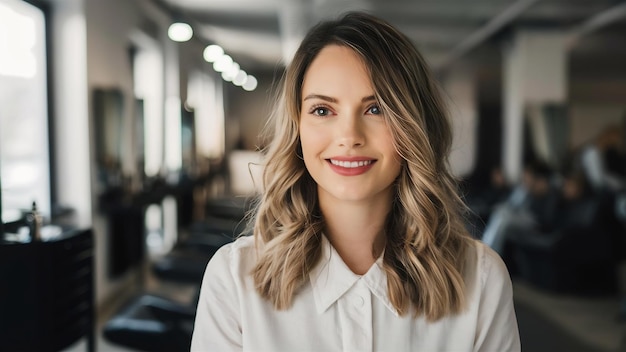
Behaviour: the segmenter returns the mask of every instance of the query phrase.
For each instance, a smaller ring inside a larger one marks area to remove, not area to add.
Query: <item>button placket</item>
[[[349,351],[372,351],[373,345],[371,291],[360,281],[347,293],[346,301],[345,312],[349,325],[344,327],[344,350]]]

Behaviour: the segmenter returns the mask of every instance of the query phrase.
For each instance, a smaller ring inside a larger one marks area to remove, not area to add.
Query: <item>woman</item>
[[[507,351],[520,349],[510,278],[499,256],[467,235],[461,214],[463,207],[447,164],[452,134],[440,95],[423,59],[405,36],[384,21],[363,13],[348,13],[336,21],[323,22],[309,31],[284,75],[282,90],[273,118],[271,142],[266,151],[264,190],[254,217],[253,234],[224,247],[210,261],[203,280],[191,350],[204,351],[250,350],[269,351]]]

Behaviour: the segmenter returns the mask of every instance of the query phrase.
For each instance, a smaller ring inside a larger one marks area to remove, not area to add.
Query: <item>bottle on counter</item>
[[[42,217],[37,208],[36,202],[33,200],[31,211],[27,214],[26,219],[28,226],[31,238],[31,242],[37,241],[41,240]]]

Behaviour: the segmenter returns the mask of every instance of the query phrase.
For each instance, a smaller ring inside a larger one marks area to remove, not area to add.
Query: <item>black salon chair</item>
[[[196,286],[195,297],[188,304],[180,303],[165,296],[152,293],[144,293],[133,298],[110,320],[104,326],[103,335],[107,340],[115,344],[143,351],[180,351],[189,350],[200,286],[208,261],[220,247],[232,241],[243,228],[239,227],[242,222],[229,218],[214,217],[215,222],[205,221],[201,225],[191,226],[186,236],[176,245],[172,251],[153,263],[152,271],[157,278],[167,281]]]
[[[254,198],[250,196],[224,196],[222,197],[209,199],[206,203],[206,212],[208,216],[226,219],[239,220],[243,219],[252,208],[254,204]]]
[[[152,270],[156,277],[163,280],[175,282],[190,283],[195,284],[201,282],[204,271],[210,259],[220,247],[233,241],[234,236],[227,236],[221,233],[202,233],[194,232],[177,244],[173,250],[152,264]]]
[[[201,280],[206,266],[212,255],[217,251],[218,247],[211,249],[176,249],[161,259],[155,262],[152,268],[155,275],[160,279],[172,282],[196,286],[195,295],[189,303],[182,303],[166,296],[154,293],[143,293],[133,298],[105,324],[103,331],[104,338],[115,344],[143,351],[178,351],[189,350]]]
[[[171,299],[153,294],[142,294],[132,300],[110,320],[106,324],[103,331],[104,338],[115,344],[143,351],[188,351],[190,347],[196,304],[182,304]]]

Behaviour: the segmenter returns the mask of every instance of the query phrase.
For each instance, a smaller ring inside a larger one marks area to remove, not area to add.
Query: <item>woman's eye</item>
[[[375,105],[368,108],[368,113],[375,115],[380,115],[382,113],[379,107]]]
[[[312,110],[312,112],[313,114],[319,116],[328,116],[330,113],[329,109],[322,107],[317,107]]]

